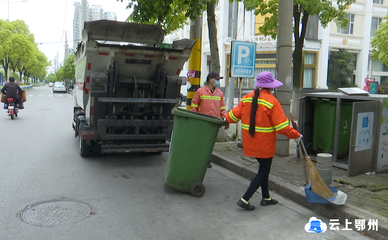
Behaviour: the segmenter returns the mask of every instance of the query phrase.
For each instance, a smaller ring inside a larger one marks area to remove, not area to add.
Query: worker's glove
[[[301,135],[300,133],[300,137],[295,139],[294,140],[297,145],[299,145],[300,142],[303,137],[302,133]]]
[[[224,118],[225,125],[224,129],[228,129],[229,128],[229,124],[226,120],[226,118]]]

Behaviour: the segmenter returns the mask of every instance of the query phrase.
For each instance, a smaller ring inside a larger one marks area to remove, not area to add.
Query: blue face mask
[[[220,81],[219,80],[215,80],[214,86],[217,87],[221,86],[220,85]]]

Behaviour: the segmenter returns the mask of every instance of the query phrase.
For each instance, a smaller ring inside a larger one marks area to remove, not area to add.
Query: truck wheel
[[[82,140],[81,135],[82,134],[79,134],[79,152],[81,156],[82,157],[86,157],[90,156],[91,150],[91,146],[87,144],[86,140]],[[80,122],[79,131],[79,133],[83,133],[82,132],[86,123],[84,122]]]
[[[182,106],[181,105],[183,101],[183,96],[184,95],[180,94],[178,106]]]
[[[101,155],[101,144],[97,143],[100,141],[97,140],[95,141],[93,141],[93,145],[92,152],[93,156],[97,156]]]

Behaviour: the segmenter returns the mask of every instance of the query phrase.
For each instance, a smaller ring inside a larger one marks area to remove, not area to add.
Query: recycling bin
[[[205,188],[202,183],[208,166],[219,129],[225,123],[221,118],[173,107],[172,112],[174,116],[174,123],[170,146],[169,154],[166,166],[165,177],[165,186],[181,191],[191,193],[194,197],[199,197],[203,196],[205,192]]]
[[[313,136],[313,140],[312,144],[314,152],[333,153],[334,143],[335,124],[336,114],[336,101],[324,98],[310,98],[314,104],[314,113]],[[350,133],[352,110],[352,103],[343,101],[340,106],[341,106],[339,133],[338,150],[337,154],[338,158],[342,158],[347,156],[349,151],[350,139]]]

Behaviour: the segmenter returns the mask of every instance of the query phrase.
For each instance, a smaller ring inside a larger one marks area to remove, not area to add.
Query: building
[[[116,21],[117,20],[117,16],[115,12],[105,12],[102,7],[101,5],[92,5],[90,8],[87,0],[81,0],[81,2],[74,2],[74,7],[73,30],[73,47],[75,50],[77,45],[82,39],[82,31],[84,24],[85,21],[93,21],[106,19],[108,20],[112,20]]]
[[[346,13],[349,20],[348,26],[344,28],[337,27],[333,21],[326,28],[322,28],[317,17],[311,16],[309,20],[309,24],[304,46],[304,73],[302,87],[313,89],[328,89],[328,70],[330,55],[343,49],[355,56],[355,70],[352,77],[349,81],[359,87],[364,88],[366,78],[373,78],[380,83],[388,85],[388,67],[377,60],[373,60],[369,58],[371,50],[370,41],[379,25],[388,12],[388,0],[358,0],[346,9]],[[254,15],[253,11],[246,11],[242,2],[238,2],[237,41],[257,42],[255,70],[256,74],[264,70],[276,73],[276,39],[262,35],[257,28],[264,23],[263,17]],[[221,83],[223,87],[228,80],[230,50],[231,44],[231,26],[232,4],[227,0],[221,0],[215,5],[219,51],[220,55],[221,75],[226,76]],[[202,41],[201,72],[201,82],[205,81],[206,75],[210,72],[211,60],[208,33],[206,11],[202,17]],[[167,36],[164,40],[168,43],[181,38],[190,38],[190,27],[186,26],[182,29],[177,30]],[[253,88],[254,79],[243,79],[243,88]],[[237,87],[237,80],[234,85]]]

